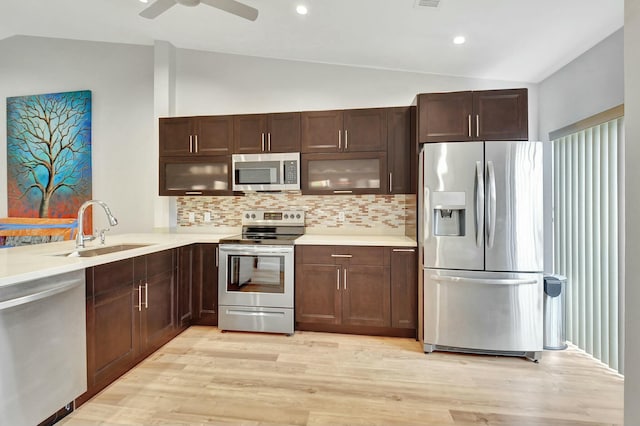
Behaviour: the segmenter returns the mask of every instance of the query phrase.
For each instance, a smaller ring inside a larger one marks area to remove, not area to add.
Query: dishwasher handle
[[[65,281],[54,286],[48,287],[43,290],[37,291],[39,288],[33,289],[36,290],[27,294],[5,300],[0,300],[0,311],[2,311],[13,307],[22,305],[37,301],[46,298],[69,290],[80,285],[84,285],[83,281],[71,280],[73,281]],[[45,287],[44,285],[39,287]]]

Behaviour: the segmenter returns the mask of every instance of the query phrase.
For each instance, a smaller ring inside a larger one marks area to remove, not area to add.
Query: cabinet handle
[[[141,311],[142,303],[142,299],[141,295],[142,295],[141,285],[139,285],[138,288],[138,293],[139,291],[138,298],[138,305],[135,307],[137,307],[139,311]]]
[[[468,137],[470,137],[472,136],[471,125],[471,114],[469,114],[468,117]]]
[[[189,135],[189,152],[192,153],[193,153],[193,135]]]
[[[261,133],[261,149],[264,153],[265,149],[265,134],[263,133]]]
[[[349,150],[348,149],[348,130],[345,130],[345,151]]]
[[[337,289],[339,292],[340,288],[340,268],[338,268],[336,269],[337,275],[336,275],[337,277]]]
[[[392,172],[390,172],[389,175],[389,192],[391,193],[393,191],[392,186],[393,185],[392,182]]]
[[[344,286],[344,289],[346,292],[347,288],[347,269],[344,269],[344,284],[343,282]]]
[[[351,190],[334,190],[333,193],[336,194],[350,194],[354,192]]]
[[[415,252],[415,249],[395,249],[395,248],[391,251],[396,252]]]
[[[198,153],[199,152],[198,141],[198,137],[197,133],[194,137],[195,145],[195,153]]]
[[[479,114],[476,114],[476,137],[479,137]]]
[[[219,266],[219,249],[220,248],[216,247],[215,252],[215,263],[217,269]]]
[[[145,308],[148,308],[148,283],[145,283]]]
[[[271,149],[271,135],[269,131],[268,136],[268,150],[270,153]]]
[[[331,257],[336,258],[352,258],[352,255],[350,254],[331,254]]]
[[[185,195],[202,195],[202,191],[187,191],[186,190]]]
[[[338,138],[339,136],[338,145],[338,150],[341,150],[341,130],[338,130]]]

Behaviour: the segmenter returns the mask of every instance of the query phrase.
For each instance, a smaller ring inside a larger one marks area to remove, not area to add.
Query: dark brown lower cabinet
[[[83,403],[175,336],[180,331],[176,326],[175,308],[176,258],[176,250],[167,250],[151,254],[96,266],[86,270],[87,358],[87,382],[88,390],[76,400],[76,405]]]
[[[142,338],[141,354],[145,357],[156,350],[174,337],[178,328],[175,313],[176,299],[176,279],[177,273],[176,250],[167,250],[143,256],[146,263],[146,280],[141,287],[142,295],[143,305],[140,309],[141,317],[141,326],[140,330]]]
[[[201,325],[217,325],[218,313],[218,244],[197,244],[194,252],[193,275],[193,319],[191,323]]]
[[[136,361],[140,346],[140,317],[137,306],[138,302],[138,287],[134,285],[134,259],[128,259],[106,264],[87,269],[86,274],[87,370],[88,369],[87,383],[88,391],[77,399],[81,402],[85,401],[129,369]]]
[[[301,323],[330,324],[340,325],[342,318],[342,294],[338,286],[336,277],[340,273],[340,269],[334,264],[296,263],[295,308],[296,322]],[[298,256],[301,251],[312,253],[314,248],[308,247],[296,248]]]
[[[217,325],[218,304],[218,244],[197,244],[100,265],[86,269],[87,372],[88,390],[75,401],[80,405],[170,340],[191,324]],[[415,337],[417,318],[417,259],[415,249],[403,248],[356,246],[296,246],[295,316],[297,329],[306,330],[380,335]]]
[[[188,327],[193,318],[193,298],[194,258],[194,253],[196,250],[193,245],[178,248],[178,266],[177,289],[177,319],[178,327],[183,329]]]
[[[412,290],[406,288],[405,284],[393,282],[392,266],[390,262],[393,253],[389,247],[350,246],[297,246],[296,251],[296,279],[295,292],[296,328],[302,330],[397,336],[415,337],[415,327],[409,327],[408,323],[393,321],[395,317],[410,316],[411,307],[406,307],[405,303],[417,303],[417,291],[412,300],[394,295],[401,288],[404,295],[409,295]],[[410,283],[415,290],[417,284]],[[414,270],[413,277],[417,276]]]
[[[391,278],[391,317],[392,327],[416,330],[417,326],[418,316],[417,312],[418,306],[417,276],[418,272],[417,251],[415,248],[400,247],[388,248],[390,250]]]

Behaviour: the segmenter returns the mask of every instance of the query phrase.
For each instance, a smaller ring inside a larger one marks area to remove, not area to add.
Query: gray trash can
[[[565,301],[566,285],[567,277],[560,275],[544,275],[544,323],[543,344],[544,350],[562,350],[567,348],[566,340]]]

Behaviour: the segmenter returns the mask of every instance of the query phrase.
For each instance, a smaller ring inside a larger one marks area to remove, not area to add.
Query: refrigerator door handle
[[[492,161],[488,161],[487,165],[489,185],[488,204],[488,210],[489,222],[487,227],[488,235],[488,242],[487,244],[489,248],[493,247],[495,238],[496,216],[496,187],[495,172],[494,165]]]
[[[423,239],[424,239],[423,244],[429,239],[430,229],[430,209],[429,202],[430,200],[429,195],[430,195],[428,187],[424,186],[423,197],[423,207],[424,205],[423,214],[424,227],[423,234],[424,232]]]
[[[476,246],[481,247],[483,242],[484,228],[484,192],[485,194],[484,186],[483,169],[482,162],[476,160]]]
[[[436,274],[430,276],[430,279],[434,281],[453,283],[483,284],[492,285],[529,285],[538,284],[539,281],[536,279],[487,279],[471,278],[446,276],[434,275]]]

